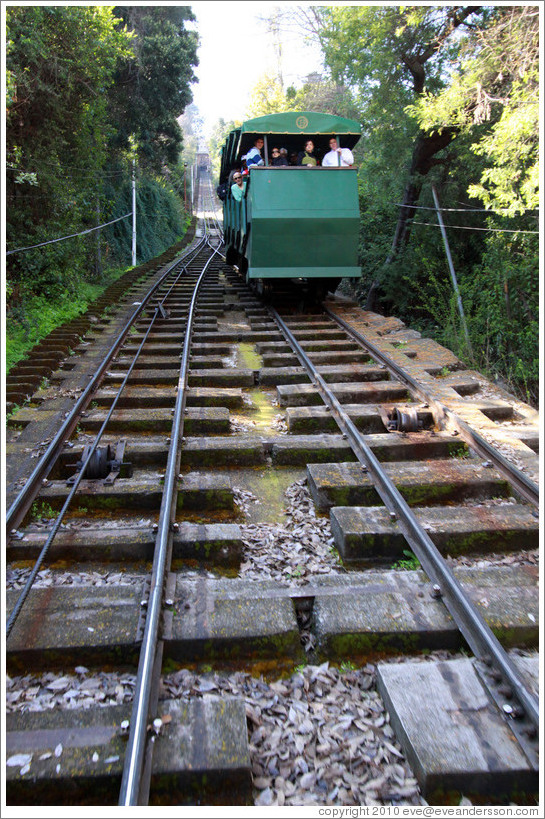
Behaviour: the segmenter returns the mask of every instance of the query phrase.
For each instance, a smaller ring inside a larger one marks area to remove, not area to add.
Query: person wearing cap
[[[231,191],[232,195],[235,200],[240,202],[244,196],[246,190],[247,182],[243,177],[240,171],[236,171],[233,176],[233,184],[231,187]]]
[[[351,167],[354,163],[354,158],[352,152],[347,148],[339,148],[336,137],[329,140],[330,151],[323,156],[322,166],[327,167]]]
[[[253,165],[264,165],[264,161],[261,155],[261,151],[264,145],[264,141],[263,138],[257,138],[254,143],[254,145],[246,155],[246,164],[249,170]]]
[[[282,154],[281,149],[276,147],[272,147],[272,155],[271,166],[288,166],[289,164],[286,156]]]

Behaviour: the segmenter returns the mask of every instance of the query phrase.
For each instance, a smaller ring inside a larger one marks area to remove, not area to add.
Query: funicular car
[[[360,127],[357,122],[337,116],[313,112],[286,112],[248,120],[228,135],[222,150],[220,179],[227,191],[223,206],[224,232],[227,262],[236,266],[247,281],[257,283],[259,291],[267,291],[284,278],[308,283],[320,293],[335,289],[342,277],[357,278],[362,274],[358,262],[359,208],[356,167],[290,166],[271,166],[272,147],[285,148],[288,156],[301,152],[307,140],[312,139],[318,159],[329,151],[329,140],[334,136],[339,146],[352,149],[360,137]],[[251,165],[246,176],[246,190],[241,202],[233,198],[231,191],[234,172],[244,170],[244,158],[259,137],[263,139],[263,165]]]

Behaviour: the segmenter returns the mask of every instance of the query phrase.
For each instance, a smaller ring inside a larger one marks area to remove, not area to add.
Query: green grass
[[[401,559],[393,564],[391,568],[410,571],[413,570],[417,570],[422,567],[419,561],[412,551],[408,550],[403,550],[403,555],[404,553],[406,559]]]
[[[57,327],[85,312],[89,305],[101,295],[112,282],[124,273],[125,268],[110,274],[100,285],[82,282],[78,284],[78,295],[74,296],[71,290],[54,299],[44,295],[33,295],[26,299],[22,305],[6,312],[6,373],[17,363],[25,357],[32,347],[44,338]]]

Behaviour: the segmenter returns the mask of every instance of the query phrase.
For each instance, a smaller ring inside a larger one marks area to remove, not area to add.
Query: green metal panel
[[[294,168],[252,168],[248,199],[251,223],[247,253],[250,278],[280,278],[290,276],[360,276],[360,270],[357,264],[359,225],[359,213],[356,170],[351,169]],[[307,272],[293,272],[303,269]]]

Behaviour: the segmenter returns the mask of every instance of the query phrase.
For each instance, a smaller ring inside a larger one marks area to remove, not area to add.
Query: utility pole
[[[437,216],[441,231],[445,248],[450,273],[453,286],[457,299],[458,309],[460,316],[469,353],[473,359],[473,351],[468,331],[464,312],[456,275],[452,259],[446,231],[443,221],[437,193],[434,185],[431,185]]]
[[[132,192],[132,266],[136,268],[136,183],[135,162],[135,158],[133,158]]]
[[[99,229],[97,232],[97,250],[96,269],[97,277],[100,279],[102,275],[101,252],[101,232]],[[100,202],[100,196],[97,191],[96,200],[97,226],[98,224],[99,226],[101,217]]]

